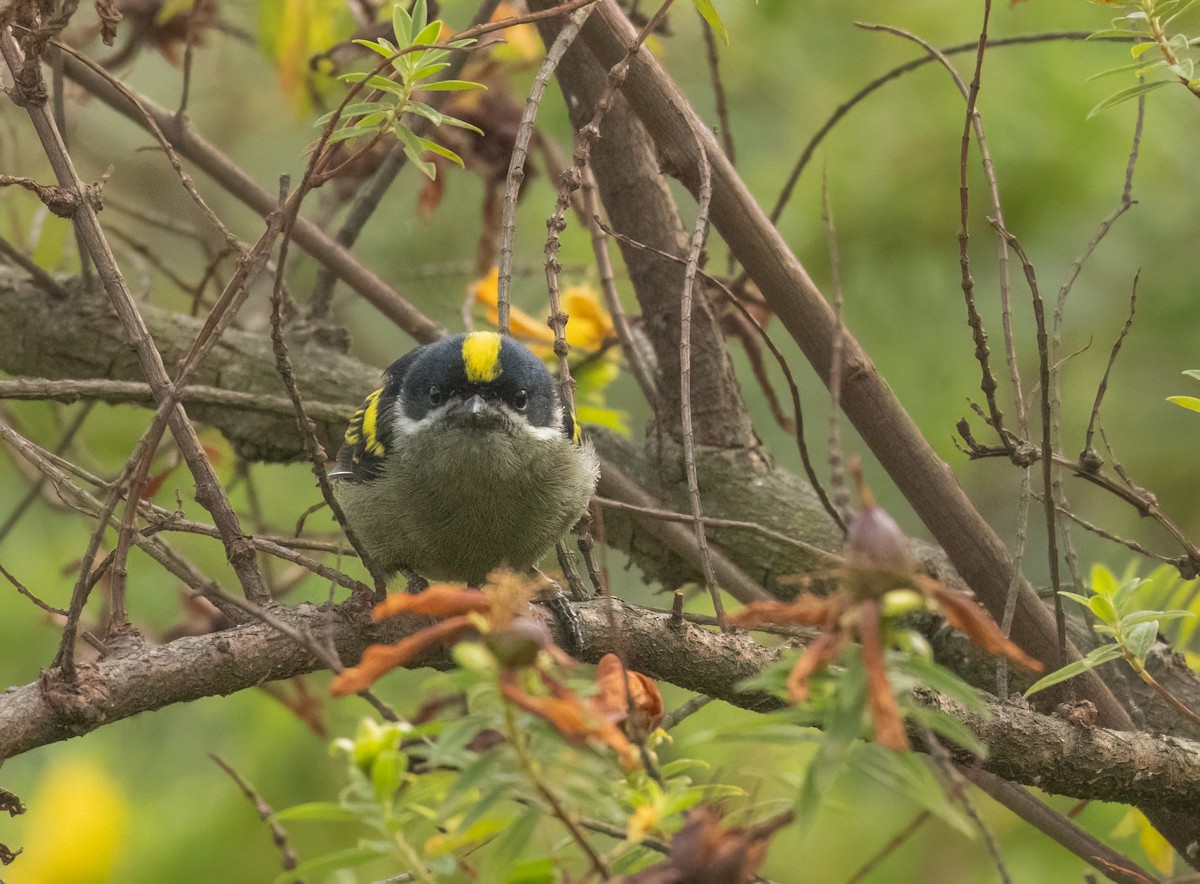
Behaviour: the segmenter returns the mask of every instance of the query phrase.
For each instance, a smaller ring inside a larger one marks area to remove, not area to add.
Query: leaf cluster
[[[1059,594],[1087,609],[1098,620],[1092,627],[1094,632],[1109,639],[1083,657],[1047,675],[1033,684],[1025,693],[1026,697],[1119,658],[1123,658],[1140,674],[1144,673],[1146,657],[1158,637],[1161,623],[1186,618],[1195,618],[1195,612],[1181,609],[1161,610],[1145,605],[1150,598],[1163,599],[1167,587],[1178,582],[1169,569],[1160,568],[1144,580],[1127,574],[1121,581],[1104,565],[1094,565],[1090,577],[1090,595],[1085,595],[1064,591]]]
[[[478,127],[445,113],[414,97],[418,93],[436,91],[467,91],[487,88],[481,83],[456,79],[431,79],[451,65],[445,59],[451,50],[463,50],[475,43],[473,39],[452,40],[444,44],[439,43],[444,24],[439,19],[429,23],[426,0],[416,0],[410,12],[397,3],[393,10],[394,43],[383,37],[376,40],[359,39],[354,42],[385,58],[393,71],[389,76],[360,72],[345,74],[341,79],[350,84],[362,84],[375,92],[375,97],[349,104],[320,118],[316,125],[325,126],[336,120],[345,121],[327,138],[330,144],[362,137],[390,135],[400,140],[408,160],[432,181],[436,176],[436,164],[423,158],[424,153],[433,153],[463,167],[463,159],[451,149],[415,131],[409,121],[413,116],[425,119],[434,127],[450,126],[484,134]]]

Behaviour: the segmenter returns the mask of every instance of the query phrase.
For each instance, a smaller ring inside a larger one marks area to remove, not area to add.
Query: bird
[[[485,330],[448,336],[410,351],[384,371],[381,387],[370,393],[350,421],[330,475],[336,500],[368,556],[384,573],[481,586],[496,567],[530,572],[587,511],[599,477],[599,459],[572,412],[562,403],[553,378],[541,359],[516,339]]]

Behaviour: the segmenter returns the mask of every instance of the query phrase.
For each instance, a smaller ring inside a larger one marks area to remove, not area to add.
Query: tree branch
[[[315,656],[270,625],[249,623],[227,630],[155,646],[141,646],[124,656],[110,657],[80,668],[80,684],[69,692],[48,673],[38,681],[0,694],[0,758],[10,758],[40,746],[78,736],[133,715],[204,697],[227,694],[273,680],[288,678],[324,668]],[[1200,790],[1200,743],[1145,733],[1080,728],[1016,704],[991,702],[988,719],[967,715],[952,701],[935,697],[928,701],[967,724],[990,750],[982,768],[1011,781],[1078,798],[1133,803],[1151,802],[1180,810],[1193,809]],[[591,663],[620,647],[630,667],[676,685],[761,713],[781,706],[768,695],[739,691],[736,686],[776,658],[779,651],[759,644],[748,635],[711,632],[688,623],[673,623],[670,614],[604,598],[578,604],[583,640],[581,657]],[[381,623],[371,622],[367,608],[348,601],[338,606],[272,607],[271,614],[293,631],[334,649],[345,664],[355,663],[369,643],[396,641],[428,625],[423,618],[399,618]],[[449,666],[444,653],[423,665]],[[562,627],[551,619],[548,623],[562,641]]]

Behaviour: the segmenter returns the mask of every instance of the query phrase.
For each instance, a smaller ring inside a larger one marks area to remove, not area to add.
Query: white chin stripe
[[[447,411],[453,403],[449,402],[430,410],[421,420],[414,420],[405,415],[398,402],[393,411],[393,439],[398,440],[429,429],[444,418]],[[511,426],[539,440],[554,440],[566,437],[562,428],[563,410],[557,406],[554,415],[556,425],[547,427],[534,427],[529,424],[526,416],[501,403],[495,403],[509,420]]]

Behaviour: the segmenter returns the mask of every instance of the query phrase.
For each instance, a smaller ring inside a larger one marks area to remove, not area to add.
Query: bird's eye
[[[440,388],[436,385],[432,385],[429,390],[429,400],[431,404],[435,406],[440,405],[443,401],[443,394]]]
[[[528,404],[528,395],[526,390],[522,389],[517,391],[513,397],[513,406],[520,411],[524,411]]]

